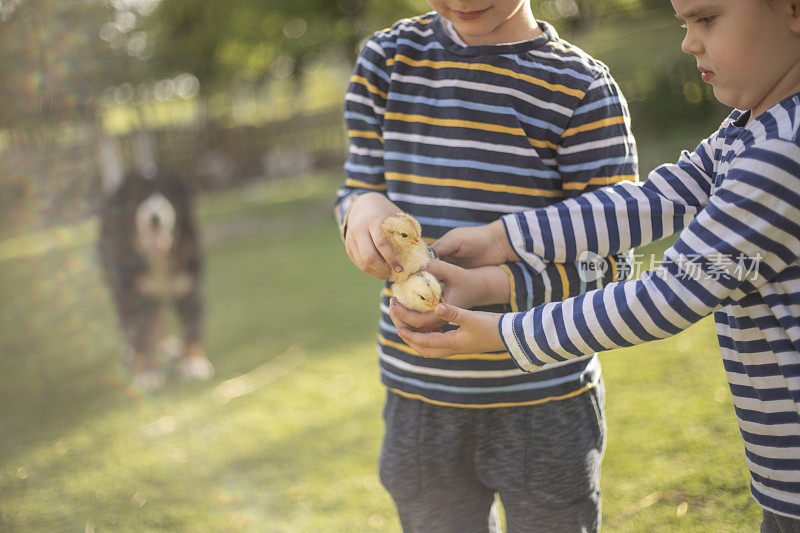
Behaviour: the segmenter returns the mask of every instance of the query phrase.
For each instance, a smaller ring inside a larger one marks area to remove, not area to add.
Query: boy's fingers
[[[431,245],[439,258],[445,259],[453,255],[457,252],[460,245],[457,239],[453,235],[453,230],[450,231]]]
[[[399,336],[413,349],[421,355],[429,357],[446,357],[454,354],[453,350],[449,348],[450,338],[447,333],[426,333],[416,332],[407,328],[402,328],[398,330]]]
[[[452,271],[456,267],[444,261],[438,259],[434,259],[427,264],[425,268],[427,271],[433,275],[438,279],[442,280],[446,280],[448,276]]]
[[[346,243],[345,250],[347,254],[351,261],[357,266],[359,266],[358,262],[357,257],[359,257],[358,253],[358,249],[357,245],[355,241],[351,241],[347,240]]]
[[[381,279],[380,272],[376,271],[370,264],[368,259],[362,254],[357,241],[354,241],[347,249],[348,255],[355,266],[368,275]]]
[[[395,315],[393,315],[390,310],[390,317],[393,323],[396,327],[399,332],[402,329],[416,331],[416,329],[411,325],[404,322]]]
[[[365,236],[358,244],[358,249],[361,256],[362,265],[367,273],[374,272],[376,277],[380,279],[388,279],[389,267],[369,236]]]
[[[389,313],[390,318],[398,330],[403,329],[407,329],[411,330],[416,329],[414,325],[404,320],[399,310],[402,306],[398,304],[395,298],[390,298]]]
[[[379,227],[371,230],[372,241],[376,250],[388,266],[390,268],[398,272],[403,271],[394,250],[385,238]]]
[[[467,318],[469,311],[450,305],[443,303],[439,303],[435,309],[436,315],[448,322],[453,323],[461,326]]]
[[[418,327],[425,320],[421,320],[420,313],[409,310],[403,306],[393,297],[390,302],[390,314],[396,317],[401,321],[413,327]]]
[[[429,331],[438,329],[445,324],[437,315],[432,312],[422,313],[410,310],[405,307],[401,304],[393,297],[390,301],[390,316],[397,327],[399,327],[403,324],[412,329]]]

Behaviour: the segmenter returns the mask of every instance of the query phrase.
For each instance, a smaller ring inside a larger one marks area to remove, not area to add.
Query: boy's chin
[[[758,103],[753,101],[754,99],[741,94],[742,93],[716,85],[713,86],[713,92],[716,99],[725,106],[742,111],[752,110]]]

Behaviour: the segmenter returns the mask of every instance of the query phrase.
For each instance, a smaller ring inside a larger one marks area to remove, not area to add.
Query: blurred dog
[[[178,374],[185,379],[209,379],[213,374],[213,368],[207,358],[201,341],[203,308],[200,292],[200,281],[202,261],[199,241],[193,219],[192,200],[188,189],[179,179],[159,174],[148,180],[137,174],[128,174],[116,190],[105,198],[101,214],[102,229],[99,244],[99,255],[105,279],[113,296],[126,345],[125,352],[130,355],[134,386],[144,392],[164,385],[165,377],[156,356],[159,345],[166,338],[167,328],[164,313],[164,307],[173,305],[183,329],[183,344],[177,366]]]

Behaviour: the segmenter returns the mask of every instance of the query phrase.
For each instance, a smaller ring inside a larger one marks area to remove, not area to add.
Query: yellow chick
[[[383,234],[395,252],[402,267],[402,272],[391,272],[389,280],[394,282],[403,280],[412,274],[424,268],[435,255],[432,249],[421,240],[421,227],[418,221],[406,213],[399,213],[388,217],[383,221],[381,227]]]
[[[393,295],[402,305],[411,310],[422,312],[432,311],[442,301],[442,287],[439,281],[433,275],[426,271],[420,271],[409,275],[406,279],[393,283],[391,288]]]

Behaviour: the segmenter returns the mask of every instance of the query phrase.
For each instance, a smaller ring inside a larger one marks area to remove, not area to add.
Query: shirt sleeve
[[[506,215],[503,219],[509,241],[521,259],[537,271],[543,270],[548,262],[568,262],[577,260],[587,252],[607,256],[652,242],[685,228],[708,203],[715,170],[714,154],[719,137],[719,133],[701,142],[693,153],[683,151],[677,163],[657,167],[643,184],[625,181],[594,190],[545,208]]]
[[[576,108],[568,126],[563,133],[557,153],[557,166],[562,182],[563,193],[566,198],[573,198],[608,185],[624,181],[638,182],[638,170],[636,143],[630,127],[630,118],[627,102],[605,66],[601,65],[601,71],[588,86],[580,105]],[[629,254],[625,252],[607,257],[596,257],[592,271],[577,261],[550,263],[536,270],[524,262],[505,266],[511,286],[511,310],[527,310],[544,303],[562,300],[603,286],[608,282],[627,279],[631,271]]]
[[[532,371],[545,364],[605,350],[638,344],[676,334],[723,306],[741,300],[800,258],[800,145],[787,141],[774,139],[749,147],[739,156],[703,210],[681,233],[674,245],[666,251],[661,265],[654,271],[645,272],[639,279],[615,283],[562,302],[545,304],[525,313],[504,314],[500,321],[500,330],[507,348],[521,369]]]
[[[563,300],[602,287],[611,282],[628,279],[633,271],[633,262],[629,253],[604,258],[599,257],[593,267],[588,268],[578,263],[548,263],[542,271],[538,272],[525,263],[520,262],[501,265],[508,277],[510,286],[510,307],[512,312],[528,310],[545,303]]]
[[[383,151],[383,126],[389,78],[385,51],[374,36],[365,45],[358,60],[346,94],[344,115],[349,141],[349,152],[344,168],[346,181],[338,188],[335,209],[336,219],[343,237],[346,232],[349,211],[356,199],[366,192],[386,192],[384,172]]]

